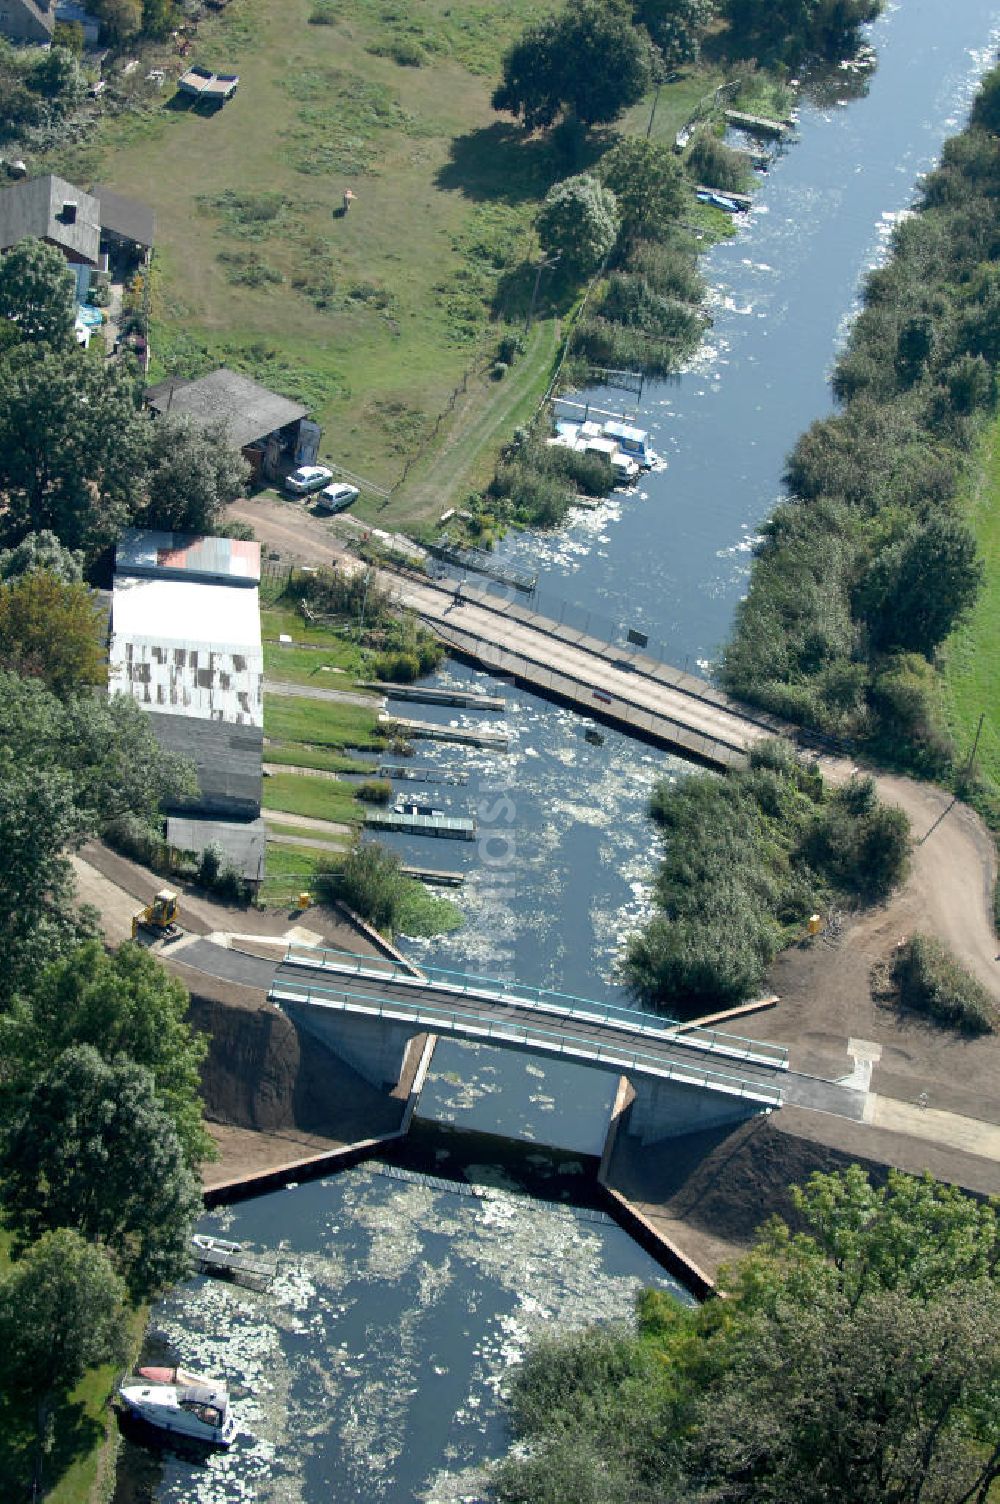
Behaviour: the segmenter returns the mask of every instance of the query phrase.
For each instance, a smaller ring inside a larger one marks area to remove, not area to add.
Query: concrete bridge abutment
[[[315,1038],[370,1084],[380,1089],[393,1090],[398,1083],[408,1047],[412,1039],[427,1032],[425,1024],[325,1009],[308,1002],[283,1001],[281,1007],[300,1033]]]
[[[675,1080],[639,1077],[629,1081],[635,1094],[625,1120],[625,1132],[646,1146],[659,1141],[721,1126],[735,1125],[770,1109],[761,1102],[695,1085],[688,1085]]]

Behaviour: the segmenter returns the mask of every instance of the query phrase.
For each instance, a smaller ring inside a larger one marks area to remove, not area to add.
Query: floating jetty
[[[358,688],[377,690],[391,698],[494,712],[502,712],[507,708],[503,697],[487,695],[479,691],[469,691],[458,688],[443,689],[426,687],[415,684],[399,684],[387,682],[358,681]]]
[[[789,135],[794,128],[793,122],[788,120],[775,120],[744,113],[736,110],[728,109],[723,112],[726,123],[736,129],[743,130],[749,134],[761,136],[772,139],[783,139]]]
[[[476,833],[475,821],[467,817],[413,814],[392,810],[369,810],[365,817],[365,828],[371,828],[444,838],[471,841],[475,839]]]
[[[228,1279],[252,1289],[263,1290],[271,1284],[277,1273],[278,1259],[259,1256],[242,1250],[236,1251],[219,1248],[209,1248],[193,1245],[191,1249],[192,1260],[199,1272]]]
[[[412,866],[403,866],[399,869],[403,874],[433,886],[461,887],[466,880],[464,873],[439,869],[429,869]]]
[[[397,717],[384,712],[379,718],[380,723],[398,728],[412,739],[430,739],[446,742],[507,751],[509,739],[506,733],[475,730],[449,726]]]
[[[379,777],[433,784],[466,785],[470,779],[467,772],[443,768],[395,763],[380,763],[376,771]]]

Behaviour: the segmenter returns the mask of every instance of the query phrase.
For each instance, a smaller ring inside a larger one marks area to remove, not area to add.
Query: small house
[[[147,389],[146,402],[156,415],[186,416],[201,427],[225,426],[231,444],[242,451],[256,476],[276,477],[289,463],[300,464],[300,445],[312,442],[311,432],[315,426],[306,422],[307,409],[302,405],[271,391],[250,378],[223,367],[195,380],[174,377]]]
[[[55,9],[48,0],[0,0],[0,35],[15,43],[45,45],[51,43],[56,19]]]

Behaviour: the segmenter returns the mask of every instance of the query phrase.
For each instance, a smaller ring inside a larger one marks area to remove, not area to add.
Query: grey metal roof
[[[141,202],[120,194],[104,185],[98,184],[93,187],[93,195],[99,204],[101,229],[145,247],[153,247],[155,232],[155,218],[152,208]]]
[[[100,235],[100,206],[97,199],[54,174],[13,184],[0,191],[0,250],[5,250],[27,237],[49,240],[79,259],[94,265],[98,264]],[[75,219],[69,220],[64,208],[66,204],[76,204]]]
[[[206,847],[216,844],[221,846],[231,864],[248,880],[259,881],[263,878],[266,843],[266,824],[262,818],[240,823],[207,819],[194,816],[170,816],[167,821],[167,842],[179,850],[200,854]]]
[[[186,414],[203,426],[221,422],[227,426],[231,443],[240,449],[306,416],[307,408],[269,390],[250,378],[223,367],[205,376],[183,384],[172,382],[147,389],[146,401],[157,413]]]
[[[177,802],[176,809],[232,819],[256,819],[260,813],[263,785],[262,771],[263,733],[260,727],[233,725],[225,722],[201,720],[177,714],[159,713],[150,716],[149,723],[161,745],[167,750],[188,758],[195,764],[200,793],[193,801]]]
[[[141,529],[126,529],[116,546],[115,565],[117,575],[147,576],[206,581],[242,586],[256,585],[260,578],[260,543],[210,536]]]
[[[32,39],[28,34],[32,23],[51,37],[56,19],[55,11],[35,0],[6,0],[0,8],[0,32],[8,34],[17,40]],[[27,30],[24,22],[17,19],[19,13],[23,13],[28,22]],[[1,24],[9,21],[9,25]]]

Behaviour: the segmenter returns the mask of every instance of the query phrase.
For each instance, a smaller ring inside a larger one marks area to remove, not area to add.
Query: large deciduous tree
[[[9,1399],[24,1398],[34,1406],[40,1448],[34,1484],[40,1485],[41,1446],[47,1429],[46,1422],[55,1398],[68,1395],[91,1366],[124,1360],[127,1354],[128,1312],[125,1287],[103,1249],[87,1243],[77,1232],[65,1227],[44,1234],[0,1278],[0,1384]]]
[[[626,11],[609,0],[582,0],[553,17],[529,27],[503,58],[503,80],[491,96],[494,108],[520,117],[529,130],[550,126],[561,113],[586,127],[613,122],[648,90],[652,76],[648,42],[633,26]]]
[[[877,555],[860,587],[860,597],[875,643],[881,647],[932,653],[975,600],[984,572],[973,533],[962,520],[944,515],[912,527],[904,536]]]
[[[80,1045],[62,1052],[32,1087],[2,1145],[0,1175],[6,1219],[25,1246],[58,1226],[72,1226],[88,1239],[107,1246],[135,1298],[146,1298],[187,1273],[189,1239],[202,1203],[198,1181],[187,1163],[171,1116],[158,1101],[153,1073],[121,1056],[109,1064],[91,1046]]]
[[[680,216],[688,194],[681,169],[674,154],[661,144],[638,137],[624,137],[601,159],[600,178],[614,194],[621,221],[621,236],[628,243],[642,238],[655,239],[660,238]]]
[[[24,238],[0,257],[0,319],[8,319],[26,340],[45,343],[60,348],[68,347],[73,339],[75,317],[76,287],[73,275],[59,250],[38,239]]]
[[[66,855],[127,812],[149,817],[162,801],[190,793],[195,785],[191,766],[161,752],[147,717],[135,702],[120,696],[107,701],[86,693],[62,702],[38,681],[0,670],[0,955],[0,1004],[35,981],[42,969],[96,931],[96,915],[75,909],[72,872]]]
[[[734,37],[743,55],[793,64],[805,57],[818,57],[832,60],[846,56],[857,49],[861,25],[878,17],[884,0],[727,0],[726,9]]]
[[[606,259],[616,242],[619,224],[615,195],[591,175],[583,174],[561,181],[548,194],[535,222],[539,239],[547,255],[558,254],[564,267],[578,274],[585,274],[594,270]]]
[[[157,1097],[172,1119],[186,1159],[192,1167],[212,1153],[211,1141],[202,1126],[199,1067],[206,1053],[205,1039],[186,1022],[191,998],[181,983],[168,975],[157,959],[139,946],[126,944],[110,955],[96,942],[90,942],[51,966],[14,1001],[8,1014],[0,1015],[0,1057],[5,1065],[0,1080],[0,1105],[23,1099],[54,1056],[75,1045],[90,1045],[109,1063],[121,1055],[152,1071]]]
[[[639,1300],[639,1334],[590,1332],[537,1342],[511,1385],[511,1416],[521,1444],[496,1474],[495,1495],[507,1504],[647,1504],[668,1499],[680,1504],[984,1504],[1000,1471],[1000,1299],[996,1210],[953,1189],[893,1172],[879,1189],[855,1166],[840,1175],[817,1175],[793,1196],[804,1231],[795,1235],[777,1218],[764,1227],[754,1252],[719,1278],[728,1298],[687,1312],[663,1292],[647,1291]]]
[[[80,583],[83,579],[83,555],[81,551],[66,549],[53,532],[44,530],[26,535],[15,548],[0,551],[0,580],[10,582],[36,571],[45,571],[67,583]]]
[[[81,582],[68,583],[46,570],[32,570],[9,584],[0,583],[0,666],[41,679],[51,690],[62,696],[106,682],[107,667],[102,643],[107,613],[100,608],[93,592]]]
[[[150,419],[137,409],[132,383],[125,369],[95,364],[81,350],[56,351],[19,346],[9,353],[0,380],[0,489],[7,494],[7,512],[1,520],[7,540],[15,544],[29,532],[49,529],[69,548],[82,548],[91,554],[115,539],[142,502],[145,485],[145,461]]]
[[[196,533],[213,531],[225,507],[241,495],[249,476],[249,466],[239,451],[233,448],[223,424],[202,428],[185,417],[174,419],[166,417],[157,420],[153,426],[148,449],[147,499],[137,519],[143,526]]]
[[[635,7],[636,19],[645,26],[667,65],[672,67],[698,61],[702,40],[714,18],[716,10],[715,0],[637,0]]]

